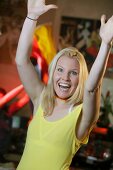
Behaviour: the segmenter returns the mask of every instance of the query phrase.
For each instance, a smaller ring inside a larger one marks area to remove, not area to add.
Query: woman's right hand
[[[48,5],[45,4],[45,0],[28,0],[28,12],[27,16],[31,18],[36,19],[41,15],[45,13],[49,10],[52,9],[56,9],[57,7],[57,6],[52,4]]]

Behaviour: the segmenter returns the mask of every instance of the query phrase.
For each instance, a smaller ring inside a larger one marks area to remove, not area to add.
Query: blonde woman
[[[54,5],[45,5],[45,0],[28,0],[28,13],[23,26],[18,45],[16,56],[16,62],[19,74],[22,82],[25,88],[33,103],[34,107],[34,113],[36,113],[33,118],[29,126],[27,136],[25,148],[20,162],[16,170],[68,170],[71,163],[73,157],[81,146],[89,141],[88,140],[89,134],[92,129],[97,121],[99,116],[100,104],[101,89],[102,81],[105,71],[109,55],[111,48],[111,41],[113,37],[113,16],[105,23],[105,14],[101,18],[100,36],[102,40],[99,52],[90,72],[88,76],[88,73],[86,63],[83,56],[77,49],[72,47],[66,48],[59,52],[54,58],[50,66],[49,73],[49,78],[47,86],[44,86],[37,75],[33,66],[30,61],[29,55],[30,57],[33,35],[39,16],[47,12],[48,10],[58,8]]]

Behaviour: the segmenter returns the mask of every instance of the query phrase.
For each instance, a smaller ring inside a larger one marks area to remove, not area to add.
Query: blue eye
[[[75,71],[71,71],[70,74],[75,75],[79,74]]]
[[[62,72],[64,70],[61,68],[56,69],[60,72]]]

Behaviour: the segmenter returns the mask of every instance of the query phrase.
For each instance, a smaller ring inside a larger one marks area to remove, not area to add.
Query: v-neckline
[[[68,113],[64,116],[63,117],[56,120],[50,121],[52,120],[47,120],[44,116],[43,111],[42,114],[43,120],[48,123],[52,123],[50,124],[60,122],[62,121],[71,115],[70,113],[73,111],[73,105],[71,105],[68,110]]]

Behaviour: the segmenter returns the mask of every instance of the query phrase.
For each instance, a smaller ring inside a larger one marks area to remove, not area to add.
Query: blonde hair
[[[53,76],[56,65],[59,58],[65,55],[69,57],[75,57],[77,60],[80,66],[79,79],[78,85],[74,93],[67,101],[68,102],[71,104],[75,105],[79,103],[82,103],[83,99],[83,95],[85,82],[87,78],[88,74],[88,71],[86,63],[84,57],[77,49],[73,47],[68,47],[70,48],[66,48],[57,53],[57,54],[54,58],[49,67],[49,78],[47,86],[44,89],[41,96],[41,105],[44,111],[45,116],[46,115],[50,115],[52,112],[55,105],[55,94],[53,84]]]

